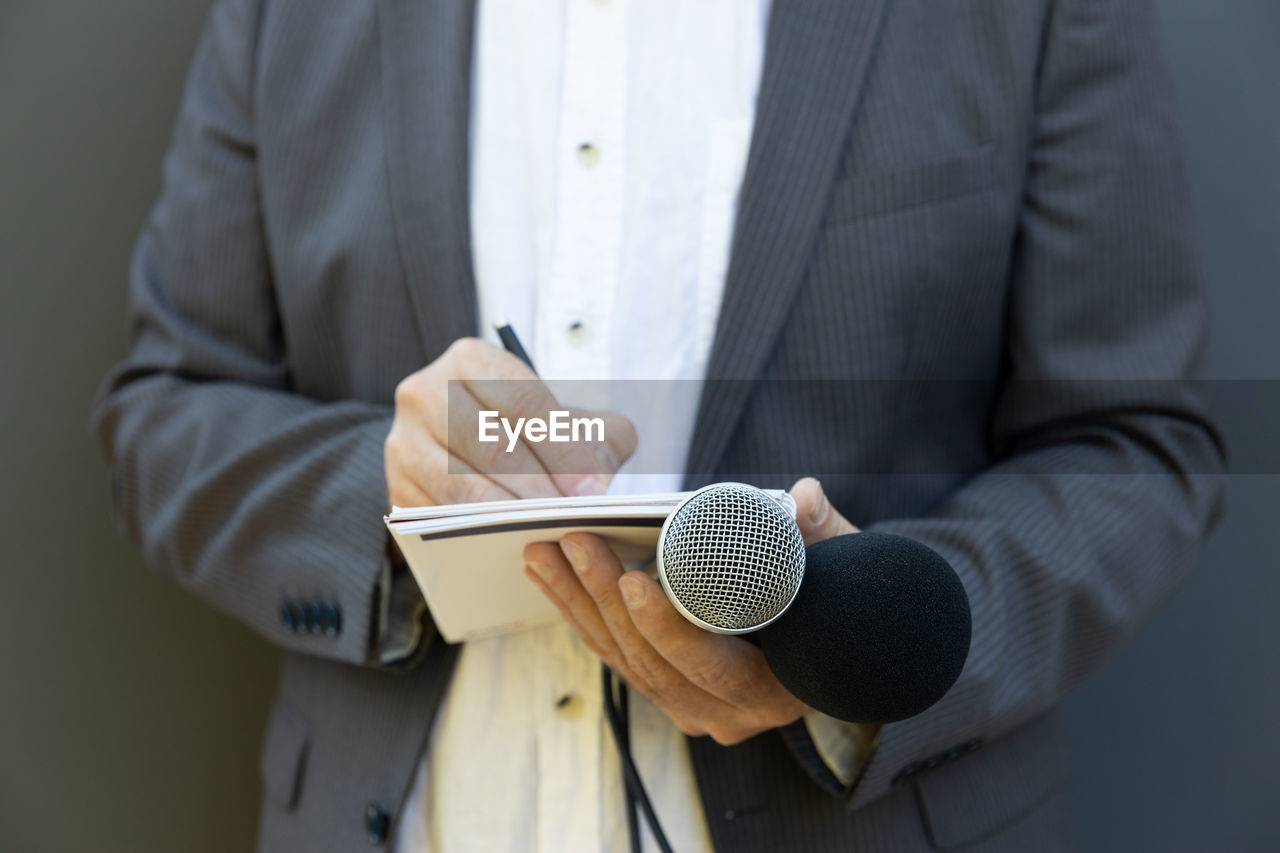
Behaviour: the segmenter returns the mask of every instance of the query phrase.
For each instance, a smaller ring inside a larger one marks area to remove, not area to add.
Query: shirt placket
[[[626,103],[627,0],[568,0],[566,5],[560,106],[556,156],[556,215],[550,273],[538,295],[536,362],[545,378],[607,379],[613,371],[609,349],[620,255],[624,168],[623,132]],[[542,671],[538,720],[538,850],[599,849],[603,827],[602,790],[610,789],[600,776],[603,743],[597,661],[573,637],[567,625],[545,633],[542,660],[556,662]]]
[[[541,851],[598,849],[601,842],[601,791],[604,786],[599,775],[602,749],[601,725],[602,704],[598,689],[594,689],[599,664],[575,639],[570,626],[560,625],[537,634],[538,655],[535,662],[534,715],[536,721],[538,768],[536,848]]]
[[[566,6],[564,51],[556,165],[556,229],[550,275],[538,302],[538,363],[547,377],[605,379],[612,374],[609,344],[614,323],[614,297],[619,267],[624,179],[624,121],[627,91],[626,66],[628,0],[570,0]]]

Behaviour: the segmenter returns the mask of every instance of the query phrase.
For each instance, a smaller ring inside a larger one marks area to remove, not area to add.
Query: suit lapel
[[[379,0],[379,32],[384,119],[391,196],[405,283],[427,359],[433,359],[457,337],[476,334],[475,284],[472,265],[468,199],[470,79],[474,15],[472,0]]]
[[[887,0],[789,0],[773,3],[750,152],[741,190],[725,290],[686,471],[686,484],[690,487],[713,475],[751,392],[751,381],[758,376],[782,326],[808,259],[872,56]]]

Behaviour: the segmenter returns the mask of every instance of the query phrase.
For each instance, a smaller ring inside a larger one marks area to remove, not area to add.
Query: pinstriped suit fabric
[[[1049,850],[1066,846],[1056,701],[1121,643],[1178,580],[1217,509],[1220,447],[1187,380],[1199,369],[1204,325],[1192,226],[1150,3],[1095,0],[866,0],[775,3],[723,309],[709,368],[709,383],[690,455],[688,485],[748,475],[761,485],[789,486],[793,475],[820,474],[834,503],[858,525],[916,537],[943,553],[961,573],[974,607],[971,659],[954,691],[923,716],[887,727],[861,780],[844,791],[820,764],[801,726],[726,749],[704,740],[690,742],[714,841],[727,850]],[[136,251],[132,279],[136,347],[106,383],[94,420],[111,462],[121,524],[158,568],[289,650],[264,754],[263,849],[348,850],[363,844],[365,802],[399,807],[455,651],[439,642],[411,673],[377,670],[373,620],[385,498],[381,458],[395,384],[475,327],[465,183],[471,8],[467,2],[226,0],[216,5],[196,59],[165,172],[165,189]],[[285,631],[276,612],[284,596],[326,597],[342,603],[347,620],[338,638]],[[925,396],[909,380],[945,380]]]

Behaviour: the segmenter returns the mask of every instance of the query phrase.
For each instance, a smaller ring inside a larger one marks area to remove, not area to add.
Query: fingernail
[[[526,567],[530,569],[545,581],[549,581],[550,577],[551,567],[547,565],[539,563],[526,563]]]
[[[587,570],[589,563],[584,549],[571,540],[562,540],[561,547],[563,552],[577,573],[582,574]]]
[[[618,461],[610,446],[606,444],[600,444],[595,449],[595,456],[602,469],[610,473],[616,472],[620,466]]]
[[[809,513],[809,520],[812,525],[817,526],[822,524],[829,510],[829,504],[819,482],[818,487],[818,499],[811,507]]]
[[[619,580],[619,586],[626,605],[631,608],[643,605],[647,596],[647,591],[644,584],[636,578],[624,575]]]

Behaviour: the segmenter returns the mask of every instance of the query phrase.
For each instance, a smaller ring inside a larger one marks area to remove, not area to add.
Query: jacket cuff
[[[411,573],[388,557],[383,562],[379,587],[379,609],[374,647],[377,662],[386,667],[399,668],[411,666],[424,649],[432,632],[428,630],[429,617],[425,601]]]
[[[843,722],[816,711],[810,711],[800,719],[778,730],[785,744],[801,766],[816,783],[831,795],[843,799],[848,798],[857,787],[879,744],[881,726],[867,726]]]
[[[805,729],[817,755],[833,777],[838,781],[841,791],[849,789],[867,764],[880,735],[881,726],[850,723],[836,719],[820,712],[810,710],[802,718]]]

